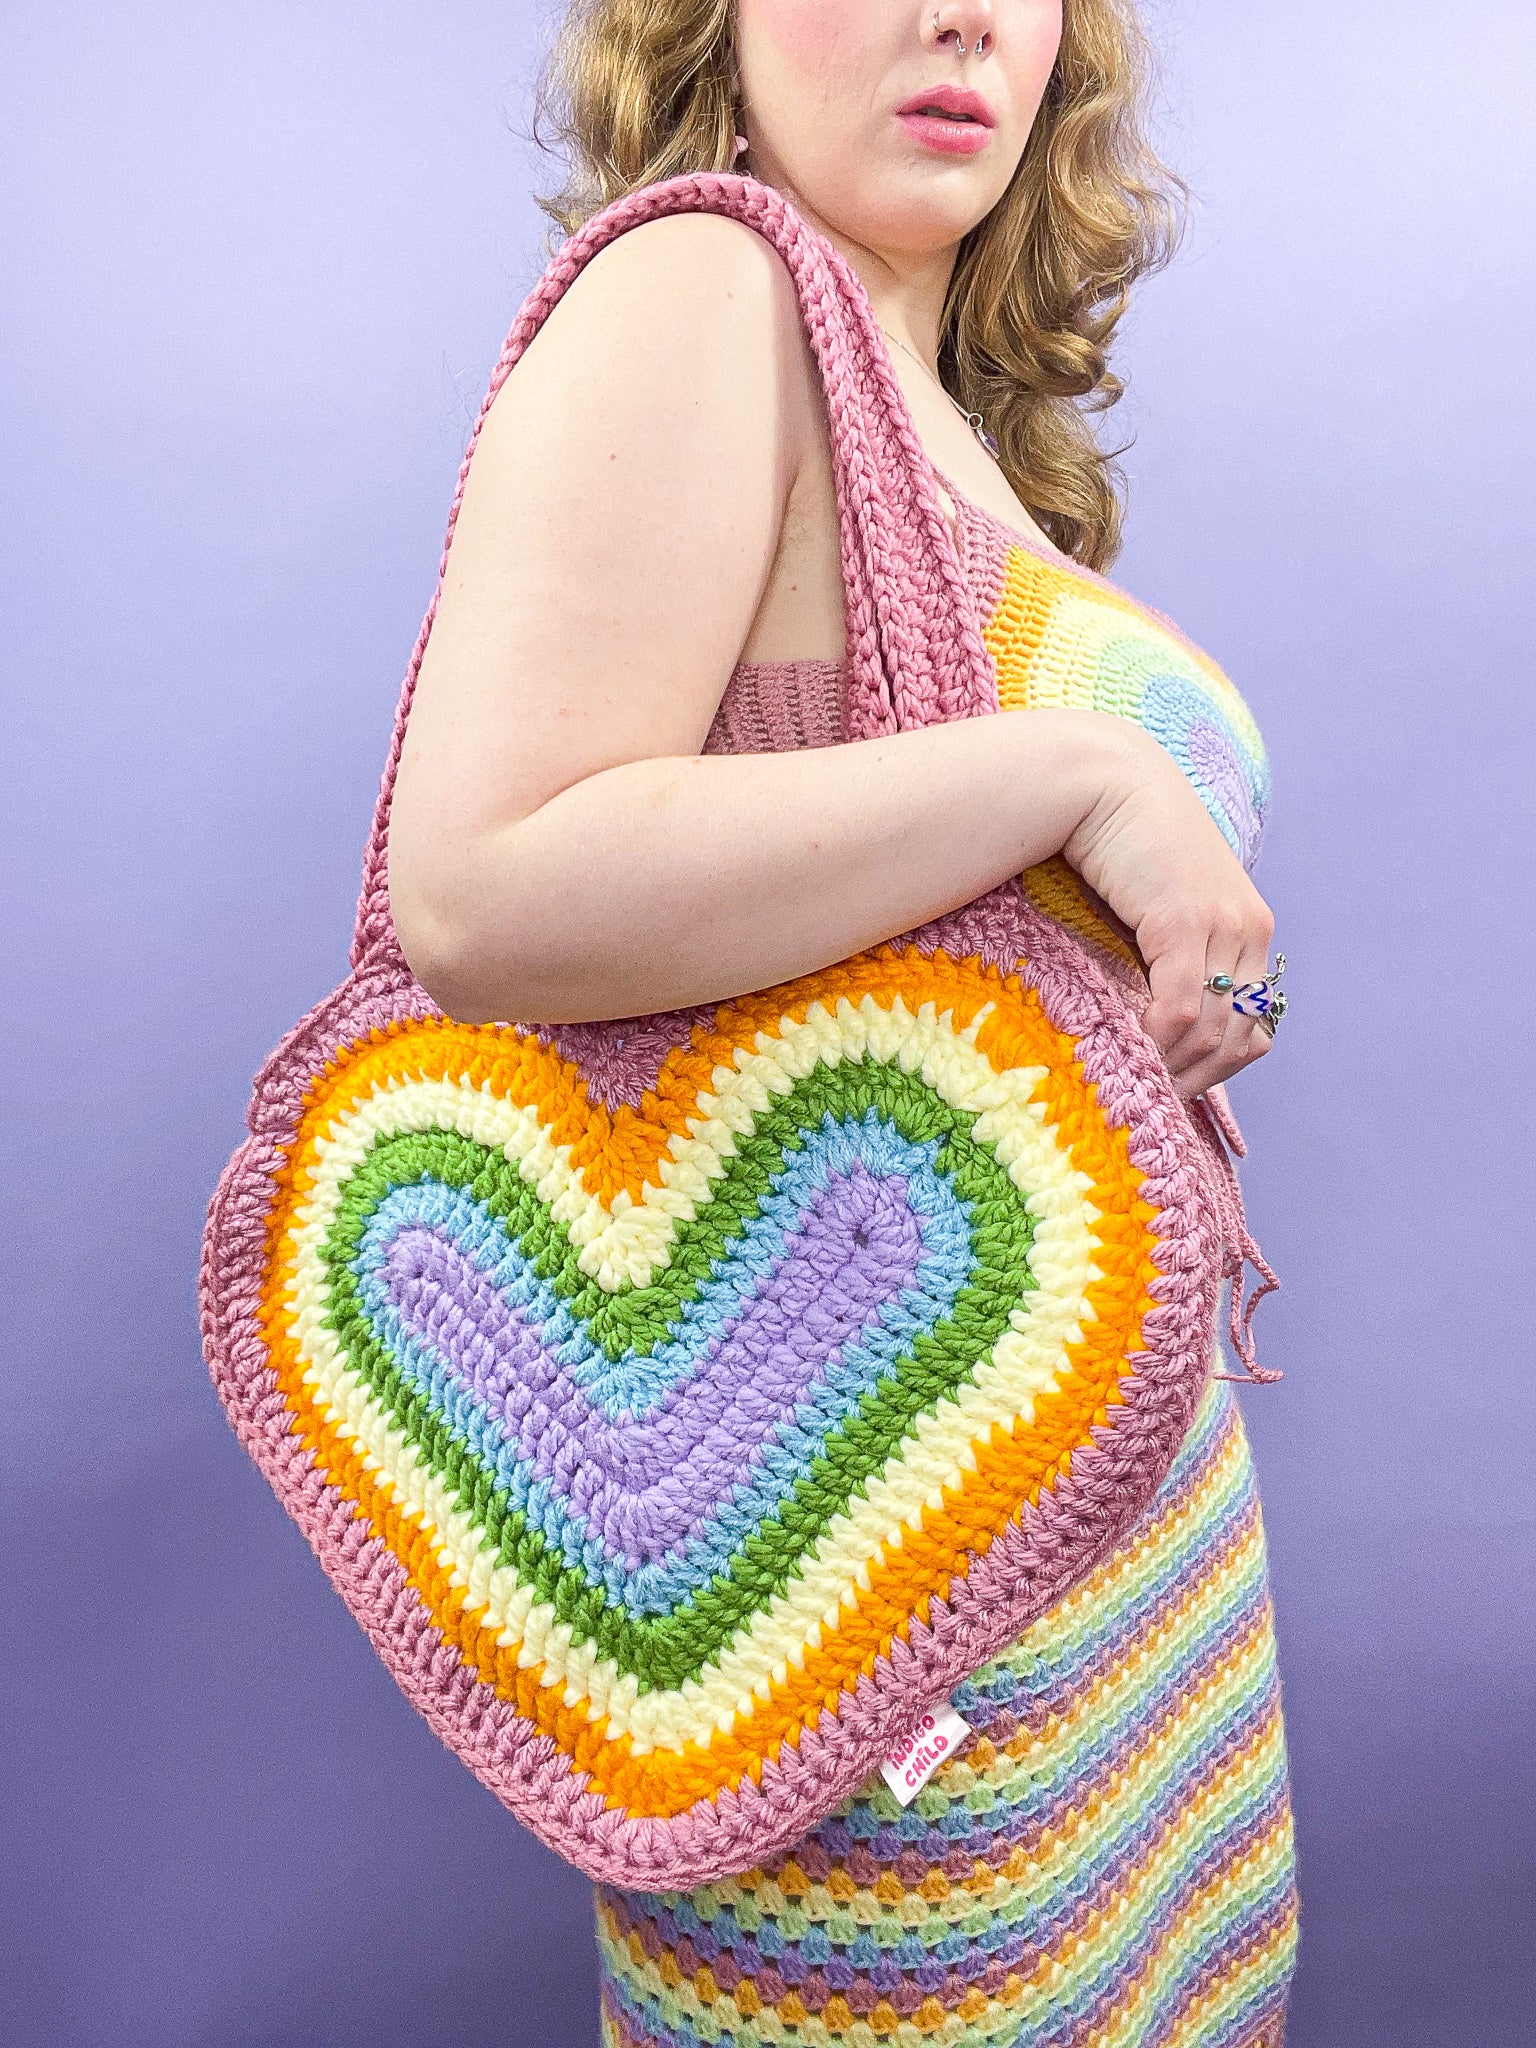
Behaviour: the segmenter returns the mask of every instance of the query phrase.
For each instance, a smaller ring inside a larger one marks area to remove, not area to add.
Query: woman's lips
[[[901,113],[895,117],[906,132],[922,145],[939,153],[970,156],[985,148],[992,131],[977,121],[922,113]]]

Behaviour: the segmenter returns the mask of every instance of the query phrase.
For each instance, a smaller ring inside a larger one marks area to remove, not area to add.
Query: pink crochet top
[[[849,664],[846,656],[835,658],[805,658],[775,662],[741,662],[733,669],[702,749],[706,753],[784,751],[837,744],[845,740]],[[945,474],[930,464],[934,479],[956,507],[958,522],[953,528],[957,555],[980,607],[989,597],[985,558],[1010,548],[1026,548],[1037,557],[1059,561],[1061,557],[1047,554],[1036,540],[1001,520],[961,492]]]
[[[848,663],[841,659],[809,658],[779,662],[739,663],[733,671],[712,722],[703,749],[707,754],[782,751],[831,745],[844,740]]]
[[[974,601],[979,637],[990,659],[998,709],[1049,705],[1096,709],[1135,719],[1173,755],[1237,856],[1251,869],[1258,850],[1269,793],[1269,767],[1254,717],[1223,671],[1169,619],[975,502],[930,463],[930,475],[955,504],[957,519],[952,531],[959,568]],[[706,738],[705,752],[761,752],[830,745],[848,737],[852,667],[845,658],[737,664]],[[1058,917],[1063,905],[1042,904]]]

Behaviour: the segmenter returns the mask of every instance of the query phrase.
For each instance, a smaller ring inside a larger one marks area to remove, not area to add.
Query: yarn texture
[[[603,2048],[871,2048],[1281,2048],[1298,1932],[1293,1827],[1262,1519],[1249,1448],[1232,1391],[1212,1381],[1173,1467],[1139,1521],[1092,1573],[952,1692],[953,1705],[975,1731],[904,1810],[877,1769],[795,1844],[714,1885],[654,1892],[594,1885]],[[1137,717],[1173,752],[1245,860],[1253,860],[1269,783],[1258,731],[1227,680],[1163,615],[1142,610],[1090,573],[1060,563],[939,475],[958,512],[956,539],[1006,704],[1064,703]],[[709,751],[830,744],[843,737],[844,663],[739,664],[706,742]],[[1119,945],[1070,876],[1048,867],[1024,879],[1107,948]]]
[[[1293,1835],[1262,1525],[1247,1446],[1231,1388],[1214,1384],[1169,1476],[1129,1538],[1075,1590],[954,1690],[954,1705],[975,1732],[904,1810],[878,1772],[795,1845],[736,1877],[686,1893],[593,1888],[604,2048],[761,2048],[849,2048],[874,2042],[905,2048],[1279,2048],[1297,1937]]]
[[[210,1203],[201,1282],[206,1358],[233,1425],[411,1702],[498,1799],[597,1883],[681,1890],[749,1872],[848,1799],[907,1728],[1082,1586],[1138,1525],[1174,1467],[1212,1382],[1223,1283],[1238,1355],[1253,1367],[1240,1275],[1250,1259],[1273,1285],[1243,1222],[1225,1106],[1183,1105],[1140,1021],[1146,990],[1129,940],[1059,861],[822,973],[693,1010],[583,1025],[463,1025],[443,1015],[408,971],[388,916],[388,803],[435,595],[411,658],[368,848],[349,978],[290,1031],[258,1075],[242,1144]],[[827,743],[1038,703],[1089,702],[1142,720],[1178,757],[1238,852],[1251,861],[1268,791],[1261,745],[1236,691],[1166,620],[974,515],[958,549],[857,276],[779,193],[749,178],[712,173],[667,180],[607,207],[566,242],[517,316],[485,405],[581,267],[616,233],[668,212],[705,209],[741,219],[773,243],[795,278],[826,393],[837,475],[849,636],[835,734],[826,693],[799,718],[762,676],[717,723],[712,748],[764,721],[758,745]]]

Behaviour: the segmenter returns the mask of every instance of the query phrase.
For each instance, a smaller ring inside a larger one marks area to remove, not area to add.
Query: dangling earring
[[[733,161],[740,158],[749,148],[749,142],[746,136],[738,132],[734,136],[735,149]]]

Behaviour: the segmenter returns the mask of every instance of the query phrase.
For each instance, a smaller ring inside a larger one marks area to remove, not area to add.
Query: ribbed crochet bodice
[[[1170,620],[1095,573],[1071,564],[966,496],[945,474],[933,473],[957,509],[956,549],[976,604],[981,636],[993,658],[999,706],[1004,709],[1055,707],[1095,709],[1134,718],[1173,754],[1239,858],[1250,868],[1257,853],[1269,792],[1269,770],[1260,735],[1248,707],[1224,672]],[[834,744],[844,738],[849,669],[846,658],[738,664],[730,678],[705,742],[705,752],[775,751]]]
[[[844,739],[848,662],[843,658],[737,664],[711,724],[704,748],[705,753],[765,752],[831,745]]]

